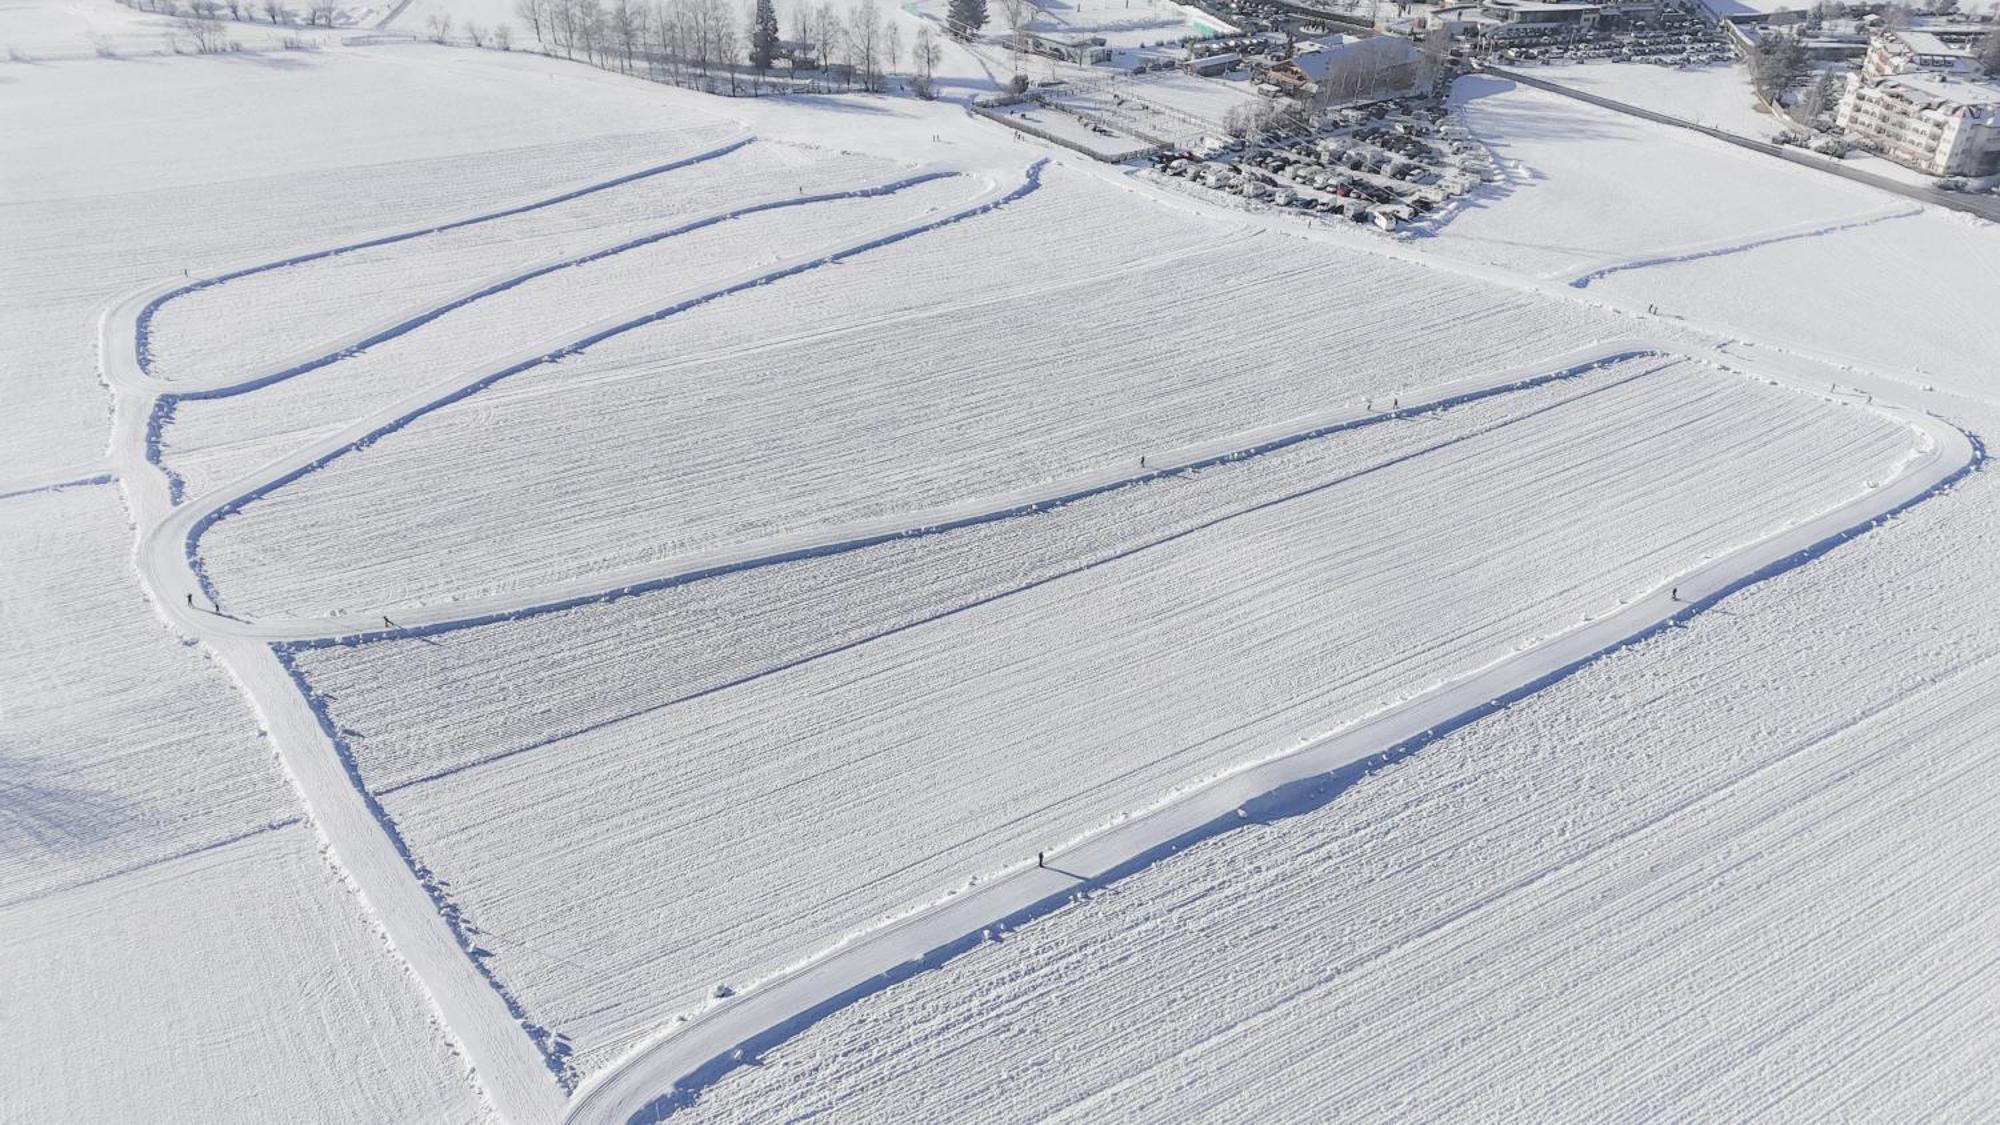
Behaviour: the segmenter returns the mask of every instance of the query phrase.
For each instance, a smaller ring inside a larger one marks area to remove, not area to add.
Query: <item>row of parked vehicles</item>
[[[1221,191],[1282,207],[1339,216],[1391,230],[1419,218],[1497,174],[1487,154],[1460,127],[1445,122],[1445,111],[1436,105],[1402,102],[1326,113],[1299,130],[1280,137],[1264,137],[1254,144],[1238,141],[1211,146],[1207,152],[1165,152],[1154,157],[1161,172]]]
[[[1725,44],[1701,43],[1677,46],[1631,47],[1584,44],[1537,47],[1507,48],[1492,52],[1487,57],[1500,64],[1539,63],[1543,64],[1600,61],[1623,63],[1634,62],[1673,67],[1689,67],[1732,61],[1735,55]]]
[[[1640,62],[1674,66],[1698,65],[1733,59],[1734,55],[1719,29],[1690,14],[1670,9],[1654,21],[1613,30],[1582,32],[1571,29],[1553,29],[1540,34],[1518,34],[1488,43],[1484,56],[1499,63],[1595,61]]]

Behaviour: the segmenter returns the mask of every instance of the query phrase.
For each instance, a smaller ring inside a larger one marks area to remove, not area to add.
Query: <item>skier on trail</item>
[[[1037,864],[1038,868],[1045,868],[1045,852],[1038,851],[1037,860]]]
[[[186,594],[187,604],[190,609],[193,609],[192,593],[190,592]]]
[[[1680,600],[1678,596],[1678,587],[1676,586],[1670,590],[1670,599],[1675,602],[1679,602]]]

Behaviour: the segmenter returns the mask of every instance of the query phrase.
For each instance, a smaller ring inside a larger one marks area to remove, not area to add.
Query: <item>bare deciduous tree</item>
[[[630,73],[635,56],[645,39],[646,9],[630,0],[615,0],[608,19],[610,37],[615,44],[619,54],[621,72]]]
[[[1009,48],[1015,72],[1021,72],[1023,68],[1024,32],[1035,16],[1038,8],[1029,0],[1000,0],[1002,17],[1009,31]]]
[[[858,0],[850,14],[848,40],[852,47],[852,63],[863,89],[877,92],[881,87],[880,72],[882,41],[882,24],[880,15],[873,0]]]
[[[936,96],[934,77],[935,69],[941,59],[942,49],[928,23],[918,26],[912,52],[913,75],[912,88],[918,97],[928,100]]]
[[[225,25],[211,14],[205,15],[196,11],[178,18],[175,25],[178,33],[185,38],[193,51],[198,54],[210,54],[219,53],[226,49]]]
[[[547,47],[545,24],[548,8],[547,0],[515,0],[514,13],[524,22],[535,39],[538,46]]]
[[[568,15],[569,46],[573,49],[580,49],[585,59],[601,66],[607,49],[607,20],[600,0],[564,0],[563,6]]]
[[[842,34],[841,22],[831,0],[825,0],[814,8],[812,16],[812,38],[817,51],[821,70],[825,70],[839,51]]]

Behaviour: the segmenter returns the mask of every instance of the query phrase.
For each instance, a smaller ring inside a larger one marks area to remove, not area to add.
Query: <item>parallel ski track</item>
[[[1926,414],[1879,401],[1874,407],[1922,433],[1927,443],[1897,478],[1794,527],[1697,567],[1679,578],[1680,602],[1660,590],[1514,656],[1294,751],[1251,765],[1094,834],[1058,855],[1062,871],[1020,865],[978,886],[851,938],[643,1045],[582,1085],[564,1107],[568,1075],[554,1035],[533,1025],[473,953],[472,939],[361,783],[323,706],[298,678],[291,657],[296,651],[464,629],[647,592],[706,578],[1024,515],[1152,479],[1267,453],[1353,428],[1520,390],[1641,356],[1682,357],[1738,368],[1741,358],[1643,338],[1620,340],[1455,385],[1393,412],[1338,411],[1182,449],[1147,472],[1103,471],[1016,493],[776,540],[500,598],[406,611],[404,627],[357,631],[336,617],[251,621],[190,609],[177,595],[191,584],[216,598],[198,555],[203,531],[252,502],[420,418],[509,377],[714,300],[844,260],[993,210],[1036,190],[1045,161],[1030,166],[1021,183],[930,221],[888,230],[683,296],[666,305],[609,318],[500,365],[434,386],[194,503],[181,503],[179,480],[159,462],[159,433],[178,400],[244,394],[309,371],[543,274],[755,211],[900,190],[950,173],[928,172],[875,188],[757,204],[488,283],[255,377],[207,386],[164,385],[149,374],[148,326],[160,307],[179,296],[241,277],[515,215],[725,154],[753,141],[746,136],[713,150],[537,202],[136,293],[105,313],[100,358],[118,400],[113,474],[76,483],[123,482],[139,519],[138,567],[164,617],[219,651],[264,715],[311,816],[444,1016],[502,1117],[525,1120],[647,1121],[670,1114],[750,1054],[790,1037],[827,1013],[969,948],[989,925],[1019,923],[1067,901],[1079,885],[1113,881],[1247,818],[1279,815],[1329,772],[1405,753],[1536,692],[1603,656],[1684,621],[1750,584],[1797,567],[1953,484],[1984,461],[1978,440]]]
[[[753,142],[746,136],[708,151],[526,204],[249,266],[189,283],[179,279],[132,294],[106,310],[100,322],[100,366],[115,396],[112,474],[27,490],[122,481],[141,530],[136,560],[155,605],[173,624],[210,645],[242,686],[273,736],[288,774],[301,792],[311,821],[439,1010],[446,1031],[465,1052],[482,1089],[504,1119],[548,1121],[558,1117],[572,1075],[560,1035],[536,1025],[482,962],[475,936],[360,783],[320,705],[291,673],[283,629],[255,628],[218,614],[193,611],[178,595],[191,584],[214,596],[196,553],[200,531],[241,506],[423,417],[514,374],[582,352],[598,343],[705,304],[987,213],[1037,190],[1044,161],[1031,165],[1018,185],[989,184],[973,201],[934,219],[886,226],[858,239],[684,294],[668,303],[609,317],[494,368],[465,373],[418,393],[210,497],[183,504],[182,483],[160,460],[160,434],[178,400],[244,395],[330,364],[367,347],[409,332],[447,313],[559,269],[600,259],[761,211],[889,194],[960,174],[936,168],[849,190],[779,198],[718,212],[585,254],[535,264],[316,349],[259,376],[204,384],[167,383],[152,376],[148,328],[160,309],[178,297],[245,277],[521,214],[720,157]]]
[[[672,1116],[727,1073],[845,1006],[976,947],[992,927],[1016,927],[1058,908],[1083,890],[1115,882],[1202,840],[1247,823],[1282,817],[1311,802],[1330,774],[1401,757],[1533,695],[1606,656],[1691,619],[1743,589],[1803,565],[1958,482],[1985,460],[1978,440],[1928,415],[1893,410],[1931,442],[1896,479],[1791,528],[1703,564],[1676,579],[1679,601],[1660,588],[1618,610],[1288,753],[1243,768],[1049,854],[1048,868],[1028,861],[883,926],[852,936],[831,949],[754,985],[628,1054],[584,1083],[568,1107],[571,1122],[653,1122]]]

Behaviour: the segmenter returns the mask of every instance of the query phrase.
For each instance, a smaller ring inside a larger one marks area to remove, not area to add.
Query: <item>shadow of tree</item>
[[[0,756],[0,855],[35,850],[51,852],[99,841],[121,832],[134,818],[129,806],[106,792],[78,787],[63,780],[66,772],[57,763],[35,758]]]

